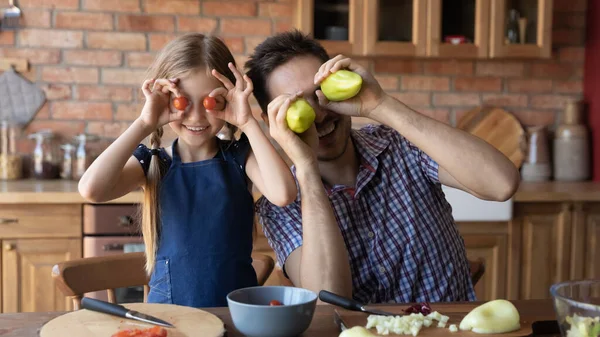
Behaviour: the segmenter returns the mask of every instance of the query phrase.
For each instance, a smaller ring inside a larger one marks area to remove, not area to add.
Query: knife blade
[[[131,310],[121,305],[107,302],[87,297],[84,297],[81,301],[82,308],[115,316],[130,319],[165,327],[174,328],[172,324],[156,317],[133,310]]]
[[[328,291],[322,290],[319,293],[319,299],[324,302],[332,304],[349,310],[362,312],[376,315],[391,316],[396,316],[402,314],[388,312],[380,310],[367,308],[364,304],[349,298],[344,297]]]

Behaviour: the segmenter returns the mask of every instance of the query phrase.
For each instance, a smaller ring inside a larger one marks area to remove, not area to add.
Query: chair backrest
[[[52,270],[52,276],[55,283],[65,296],[72,297],[74,310],[80,309],[81,299],[87,292],[108,291],[108,302],[117,303],[114,289],[126,287],[139,286],[144,286],[144,302],[146,302],[149,289],[148,285],[149,279],[145,271],[145,257],[143,252],[135,252],[102,257],[94,257],[82,258],[63,262],[55,265]],[[252,253],[253,265],[256,272],[258,284],[263,285],[272,273],[274,266],[274,260],[268,255]]]

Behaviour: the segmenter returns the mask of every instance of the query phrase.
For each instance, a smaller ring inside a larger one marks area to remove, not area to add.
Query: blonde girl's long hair
[[[204,71],[211,77],[211,70],[215,69],[235,83],[235,77],[228,67],[230,61],[235,67],[235,59],[223,41],[216,37],[195,33],[189,33],[170,41],[160,52],[148,70],[147,78],[177,78],[188,72]],[[161,175],[161,162],[158,156],[152,155],[144,187],[144,199],[141,209],[141,230],[145,247],[146,263],[145,268],[147,273],[151,274],[155,265],[160,229],[160,209],[158,201]],[[151,134],[150,141],[150,149],[159,149],[161,145],[161,139],[164,129],[160,127]]]

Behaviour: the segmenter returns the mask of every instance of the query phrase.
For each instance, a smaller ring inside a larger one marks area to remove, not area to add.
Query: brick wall
[[[19,0],[23,14],[23,29],[16,32],[0,32],[0,57],[27,58],[33,67],[25,76],[40,85],[47,93],[48,102],[23,132],[27,134],[43,128],[51,128],[66,138],[83,131],[100,135],[104,141],[95,145],[101,148],[120,134],[139,113],[142,96],[139,89],[145,70],[156,52],[171,38],[185,32],[215,33],[223,37],[239,62],[244,62],[248,53],[268,35],[291,28],[295,0],[223,0],[219,1],[199,0]],[[400,99],[424,113],[451,124],[466,110],[482,104],[490,104],[503,107],[514,113],[524,125],[553,124],[566,99],[582,95],[586,0],[555,0],[554,29],[553,33],[554,47],[552,60],[509,60],[505,61],[423,60],[388,58],[362,60],[376,75],[383,87]],[[24,138],[19,147],[22,152],[29,152],[33,144]]]

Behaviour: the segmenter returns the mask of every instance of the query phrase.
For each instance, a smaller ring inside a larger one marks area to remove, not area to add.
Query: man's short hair
[[[270,101],[267,85],[267,79],[277,67],[287,62],[295,57],[308,55],[316,57],[324,63],[329,59],[327,52],[316,40],[295,29],[294,30],[277,34],[270,37],[257,46],[245,64],[247,74],[253,82],[254,88],[253,92],[263,112],[267,114],[267,107]]]

